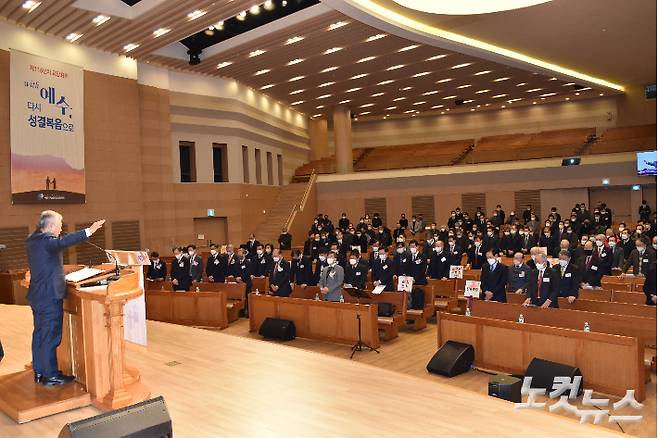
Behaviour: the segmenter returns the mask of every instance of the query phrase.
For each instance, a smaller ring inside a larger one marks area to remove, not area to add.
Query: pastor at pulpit
[[[62,215],[52,210],[47,210],[41,213],[36,230],[26,240],[27,255],[31,278],[27,297],[33,313],[34,328],[32,342],[32,364],[36,382],[49,386],[65,384],[73,381],[73,376],[65,376],[58,370],[56,352],[62,337],[63,313],[63,303],[67,289],[63,266],[62,252],[69,247],[85,241],[104,224],[104,220],[96,221],[88,228],[60,237],[62,229]]]

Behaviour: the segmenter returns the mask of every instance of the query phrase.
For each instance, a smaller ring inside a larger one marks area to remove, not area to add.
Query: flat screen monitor
[[[650,175],[657,176],[657,151],[648,151],[646,152],[637,152],[637,175]]]

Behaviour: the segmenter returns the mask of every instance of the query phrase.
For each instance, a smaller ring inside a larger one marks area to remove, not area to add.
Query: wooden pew
[[[455,279],[448,279],[444,280],[438,279],[428,279],[428,286],[430,287],[433,294],[433,314],[437,311],[444,310],[448,311],[458,305],[457,300],[457,284]]]
[[[375,304],[382,303],[389,303],[393,305],[395,309],[394,315],[390,317],[382,316],[378,316],[378,328],[383,334],[383,340],[388,341],[398,336],[399,328],[406,323],[407,311],[407,294],[399,292],[383,292],[378,295],[374,295],[372,299],[360,299],[361,303]],[[346,302],[353,303],[359,301],[344,291],[343,296]]]
[[[612,301],[612,291],[603,289],[579,289],[579,299],[582,299],[596,301]]]
[[[360,314],[361,322],[362,340],[373,348],[378,348],[380,344],[378,332],[377,307],[373,305],[359,305],[351,303],[343,303],[263,295],[250,294],[249,313],[250,332],[257,331],[265,318],[270,317],[291,320],[295,323],[297,337],[347,344],[354,344],[358,339],[358,331],[357,314]]]
[[[146,314],[148,319],[177,324],[196,326],[213,327],[223,329],[228,326],[227,296],[224,292],[176,292],[157,290],[145,290]]]
[[[612,293],[612,301],[622,303],[634,304],[639,305],[646,305],[646,296],[644,293],[636,292],[623,291],[614,290]]]
[[[657,318],[657,311],[656,306],[652,306],[614,302],[598,301],[579,299],[570,304],[566,298],[559,298],[558,301],[559,308],[588,311],[593,312],[646,317]],[[522,304],[526,298],[525,294],[507,293],[507,303]]]
[[[534,357],[578,367],[582,373],[585,389],[592,389],[597,392],[623,397],[628,389],[635,389],[636,400],[642,401],[646,398],[645,388],[644,347],[638,338],[539,325],[471,316],[467,316],[438,312],[437,317],[437,339],[439,348],[448,340],[471,344],[475,350],[475,366],[507,373],[524,374],[529,364]]]
[[[574,329],[583,331],[585,322],[589,324],[592,332],[607,333],[640,338],[644,346],[652,348],[656,346],[656,318],[609,314],[559,308],[542,309],[534,307],[525,307],[521,305],[473,300],[472,305],[472,315],[479,317],[517,321],[519,314],[523,314],[526,323]]]
[[[634,291],[643,291],[643,287],[645,278],[640,276],[634,276],[626,275],[621,277],[612,275],[614,276],[603,276],[601,280],[602,287],[605,289],[621,290]]]
[[[316,295],[320,293],[320,289],[319,286],[307,286],[304,288],[298,285],[295,285],[292,292],[290,296],[292,298],[311,299],[315,299]]]
[[[406,316],[406,320],[407,322],[411,321],[410,328],[415,331],[423,330],[427,326],[427,322],[435,313],[435,291],[434,293],[435,287],[429,284],[422,287],[424,294],[424,302],[423,309],[407,309]]]
[[[254,294],[257,289],[259,292],[264,294],[269,293],[269,278],[267,277],[256,277],[252,279],[252,292],[253,290]]]

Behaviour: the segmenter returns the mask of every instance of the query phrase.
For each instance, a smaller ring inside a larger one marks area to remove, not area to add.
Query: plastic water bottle
[[[468,317],[472,316],[471,311],[471,309],[467,307],[465,312],[465,316],[470,316]]]
[[[584,326],[584,330],[585,332],[589,332],[591,331],[590,326],[588,322],[585,322]]]
[[[320,298],[319,293],[316,293],[315,296],[315,301],[320,301]]]
[[[200,289],[197,285],[196,290],[196,292],[200,292]]]
[[[518,321],[520,323],[524,323],[524,318],[523,314],[519,314]]]
[[[342,303],[346,302],[345,301],[343,295],[341,294],[339,302]]]
[[[257,288],[255,292],[256,295],[260,295],[259,289]]]

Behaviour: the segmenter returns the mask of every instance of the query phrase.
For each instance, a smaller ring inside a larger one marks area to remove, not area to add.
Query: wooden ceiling
[[[321,5],[310,8],[324,8],[310,18],[294,19],[299,13],[291,15],[285,28],[270,32],[254,30],[251,38],[209,56],[201,55],[201,64],[192,67],[186,60],[161,55],[154,52],[251,7],[254,0],[165,0],[133,20],[114,16],[98,27],[91,21],[101,12],[77,9],[72,0],[46,0],[29,14],[22,6],[24,0],[0,0],[0,15],[13,23],[64,39],[72,32],[82,35],[75,43],[118,54],[125,54],[124,45],[139,44],[128,55],[140,61],[160,65],[172,69],[233,78],[307,114],[316,117],[330,117],[332,108],[341,104],[347,106],[357,115],[368,117],[412,116],[420,113],[478,111],[508,107],[598,97],[611,91],[593,88],[577,92],[570,82],[455,52],[419,44],[380,31]],[[200,9],[207,14],[191,21],[186,14]],[[152,33],[159,28],[172,29],[157,39]],[[298,42],[288,43],[294,37],[304,38]],[[457,98],[466,102],[462,105],[455,105]],[[332,29],[336,23],[347,24]],[[254,51],[265,51],[254,57]]]

